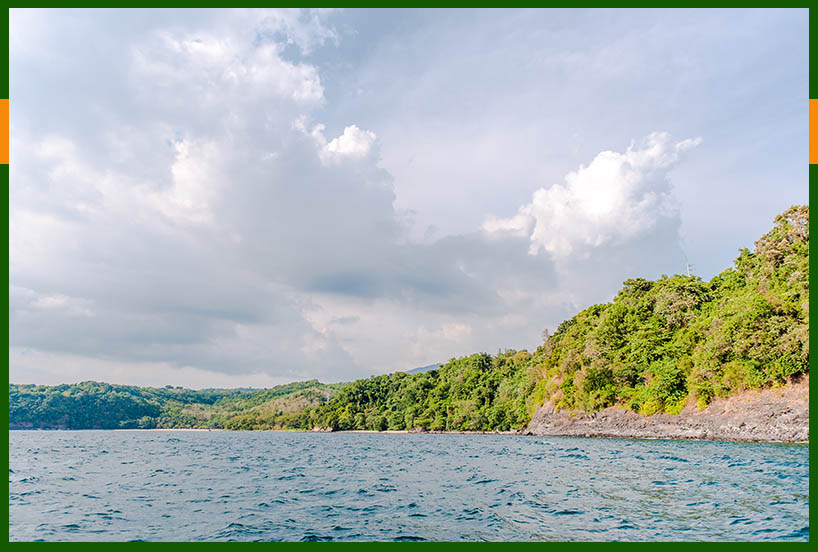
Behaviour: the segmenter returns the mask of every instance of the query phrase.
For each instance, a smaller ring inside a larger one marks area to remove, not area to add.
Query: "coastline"
[[[705,409],[699,410],[691,399],[679,415],[660,413],[646,417],[616,405],[594,413],[578,411],[558,411],[550,401],[537,408],[527,427],[508,431],[451,431],[414,429],[410,430],[332,430],[328,428],[314,428],[310,430],[280,429],[250,430],[230,430],[218,428],[200,428],[96,429],[101,431],[150,432],[171,432],[250,431],[291,433],[418,434],[461,435],[506,435],[560,437],[625,438],[660,440],[683,440],[734,441],[809,444],[809,374],[784,387],[746,391],[725,399],[717,398]],[[9,427],[10,431],[24,430],[47,431],[74,431],[64,428]]]
[[[579,411],[557,411],[553,403],[547,403],[537,409],[526,431],[529,435],[548,436],[600,437],[653,439],[696,440],[715,440],[782,443],[809,443],[809,375],[784,387],[741,392],[728,398],[717,398],[705,409],[699,410],[691,400],[678,416],[659,412],[651,416],[643,416],[620,407],[610,407],[595,413],[586,413]]]

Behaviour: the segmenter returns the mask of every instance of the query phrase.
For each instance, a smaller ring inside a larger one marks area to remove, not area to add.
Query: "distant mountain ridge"
[[[432,364],[420,367],[415,368],[406,372],[406,373],[411,374],[424,373],[430,370],[438,369],[443,365],[440,363],[435,363],[437,364]]]

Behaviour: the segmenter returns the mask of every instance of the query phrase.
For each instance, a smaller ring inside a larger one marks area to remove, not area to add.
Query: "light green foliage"
[[[545,368],[550,378],[561,383],[557,393],[553,384],[545,387],[559,408],[594,410],[616,402],[648,416],[657,412],[679,413],[692,393],[701,409],[717,396],[725,396],[744,389],[781,384],[794,375],[808,372],[809,295],[808,280],[808,207],[797,206],[776,217],[774,228],[757,242],[755,252],[741,250],[734,266],[705,283],[696,277],[680,276],[664,277],[654,282],[642,279],[629,279],[611,304],[592,306],[561,325],[543,347],[550,352]]]
[[[629,279],[611,303],[591,306],[560,325],[535,352],[507,351],[493,357],[483,353],[451,360],[439,369],[417,374],[395,373],[343,384],[325,385],[313,380],[260,391],[190,390],[178,388],[139,388],[90,382],[52,387],[9,385],[10,427],[114,428],[119,427],[212,427],[232,429],[310,429],[315,428],[387,430],[506,430],[526,427],[537,406],[550,399],[557,409],[594,411],[617,403],[645,415],[680,412],[692,397],[701,409],[715,398],[743,390],[780,384],[809,369],[808,207],[796,206],[775,218],[775,227],[755,243],[755,251],[741,250],[733,266],[705,283],[700,278],[678,275],[651,281],[639,278]]]

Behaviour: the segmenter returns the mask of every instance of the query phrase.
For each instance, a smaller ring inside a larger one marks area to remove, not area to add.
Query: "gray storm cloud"
[[[317,69],[281,59],[278,44],[256,43],[257,33],[219,35],[211,31],[159,28],[136,39],[120,74],[103,76],[135,83],[126,102],[137,106],[140,116],[123,126],[114,120],[89,142],[79,130],[41,132],[21,123],[14,127],[11,204],[11,347],[120,362],[153,363],[233,374],[266,373],[294,380],[312,376],[332,381],[366,373],[368,368],[350,354],[336,336],[307,320],[321,298],[346,297],[365,302],[382,301],[451,316],[504,312],[497,285],[530,279],[548,283],[552,270],[547,260],[528,260],[521,247],[509,247],[509,240],[487,242],[479,234],[445,239],[429,247],[407,242],[405,225],[393,208],[395,196],[390,174],[378,166],[375,133],[352,124],[336,137],[325,137],[323,125],[306,132],[304,123],[324,100]],[[120,114],[121,107],[108,99],[86,108]],[[90,147],[99,140],[105,145],[102,152]],[[150,171],[139,167],[149,159]],[[440,334],[450,340],[460,334]]]
[[[198,387],[264,385],[315,377],[331,382],[428,364],[471,352],[537,346],[542,327],[558,323],[590,303],[608,300],[626,277],[674,272],[679,267],[681,216],[676,200],[687,151],[699,142],[657,133],[616,153],[609,144],[582,155],[555,180],[499,149],[506,127],[467,128],[438,108],[438,99],[424,110],[412,103],[430,93],[441,101],[455,101],[420,75],[401,97],[387,78],[375,102],[365,86],[340,89],[353,62],[365,64],[368,49],[350,52],[346,15],[322,11],[274,10],[98,12],[11,10],[11,127],[10,250],[10,379],[16,382],[53,383],[93,378],[115,382]],[[416,198],[435,188],[453,195],[429,196],[427,213],[445,213],[436,235],[401,206],[401,193]],[[501,173],[485,173],[474,190],[494,181],[498,210],[472,202],[471,177],[491,160],[503,164]],[[415,182],[393,163],[396,148],[426,168],[438,162],[448,169]],[[509,205],[507,185],[520,174],[526,177],[525,193]],[[423,56],[444,81],[458,75]],[[465,231],[452,231],[447,221],[475,220]],[[507,112],[507,102],[499,100],[490,113]],[[421,126],[423,139],[405,143]],[[366,109],[352,109],[351,96]]]

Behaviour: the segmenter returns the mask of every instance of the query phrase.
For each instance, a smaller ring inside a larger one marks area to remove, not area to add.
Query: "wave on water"
[[[809,445],[570,438],[544,438],[501,435],[347,434],[208,432],[122,432],[88,431],[56,432],[10,431],[9,526],[11,541],[543,541],[686,540],[809,541]]]

